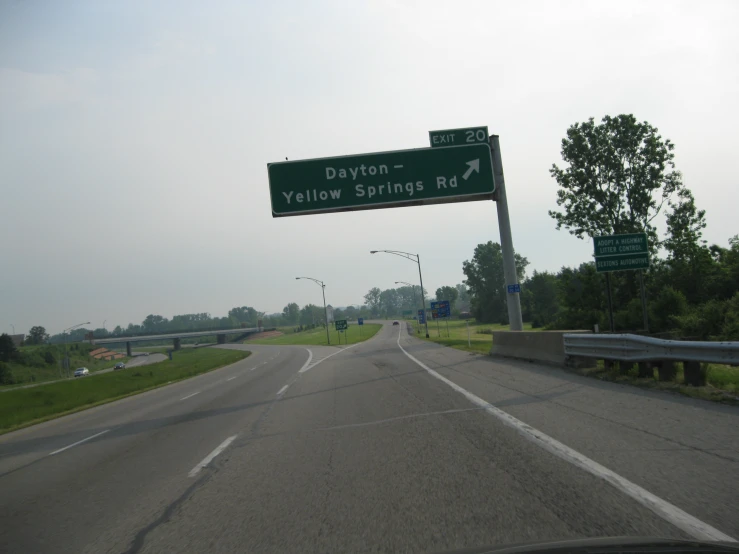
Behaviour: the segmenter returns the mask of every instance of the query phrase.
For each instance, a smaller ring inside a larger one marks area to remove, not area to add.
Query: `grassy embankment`
[[[739,405],[739,368],[720,364],[702,364],[702,370],[706,375],[707,386],[694,387],[684,384],[684,372],[682,363],[676,363],[676,375],[673,381],[659,381],[656,368],[652,378],[638,378],[638,368],[635,366],[624,372],[617,365],[607,370],[601,360],[594,361],[593,367],[573,370],[577,373],[599,379],[647,388],[672,392],[696,398]]]
[[[248,356],[250,352],[235,350],[207,348],[177,351],[172,361],[168,360],[157,363],[104,374],[49,384],[44,386],[9,391],[0,393],[0,433],[98,405],[191,377],[231,364]]]
[[[25,346],[19,348],[19,355],[18,359],[6,363],[12,374],[13,383],[8,383],[9,386],[42,382],[61,379],[66,376],[65,371],[61,369],[62,361],[64,357],[64,345],[53,345]],[[70,376],[77,367],[86,367],[92,372],[112,367],[119,361],[127,362],[127,358],[107,361],[94,359],[88,354],[100,346],[79,343],[67,344],[67,352],[70,359]]]
[[[469,346],[467,328],[465,320],[449,320],[447,332],[447,322],[440,319],[437,327],[437,320],[430,320],[428,326],[430,338],[426,339],[425,334],[425,327],[421,325],[416,337],[461,350],[483,354],[489,354],[492,344],[492,331],[508,330],[508,325],[478,323],[473,320],[469,320]],[[529,331],[533,330],[530,323],[524,323],[524,330]],[[417,325],[416,321],[409,321],[415,330]]]
[[[322,326],[315,329],[306,330],[295,333],[292,328],[279,328],[284,334],[277,337],[263,339],[245,340],[243,344],[278,345],[327,345],[326,330]],[[334,330],[332,325],[329,329],[331,344],[333,346],[346,345],[352,344],[366,340],[374,336],[381,327],[379,324],[365,324],[361,326],[350,323],[346,331],[341,333],[340,344],[338,332]]]

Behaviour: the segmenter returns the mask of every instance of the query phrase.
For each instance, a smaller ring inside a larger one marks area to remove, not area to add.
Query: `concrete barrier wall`
[[[491,351],[491,355],[503,356],[531,361],[545,362],[560,365],[565,365],[564,341],[562,336],[566,333],[592,333],[587,330],[563,330],[561,331],[493,331],[493,341]]]

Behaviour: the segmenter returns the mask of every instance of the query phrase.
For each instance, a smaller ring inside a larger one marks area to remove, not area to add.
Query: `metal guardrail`
[[[663,360],[705,362],[732,365],[739,365],[739,342],[680,341],[659,339],[630,334],[584,334],[566,333],[564,337],[564,348],[566,356],[573,356],[634,362],[658,361]]]

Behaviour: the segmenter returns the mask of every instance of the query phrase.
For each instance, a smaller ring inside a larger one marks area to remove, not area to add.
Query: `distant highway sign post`
[[[429,131],[430,148],[426,148],[272,163],[268,164],[267,169],[273,217],[282,217],[337,212],[484,200],[495,200],[497,209],[506,283],[517,283],[513,244],[499,141],[497,135],[489,136],[487,126],[469,128]],[[523,330],[519,292],[510,293],[507,304],[511,331]],[[415,254],[420,269],[420,258]]]
[[[443,318],[447,320],[447,327],[448,337],[450,336],[449,333],[448,320],[450,316],[450,305],[449,301],[441,301],[433,302],[432,300],[431,305],[432,319],[437,320],[437,332],[440,338],[440,333],[438,320]]]
[[[610,278],[610,271],[639,270],[639,274],[643,314],[644,330],[649,331],[648,315],[646,303],[646,295],[642,270],[649,267],[649,253],[648,242],[646,233],[633,233],[593,237],[596,269],[597,273],[606,273],[607,296],[609,308],[610,331],[614,333],[614,325]]]
[[[360,339],[362,335],[363,319],[364,318],[358,317],[357,322],[359,327]]]
[[[336,320],[335,323],[335,329],[337,330],[337,334],[339,339],[339,345],[340,343],[341,331],[346,331],[348,328],[347,320]],[[345,337],[345,341],[346,343],[346,339]]]

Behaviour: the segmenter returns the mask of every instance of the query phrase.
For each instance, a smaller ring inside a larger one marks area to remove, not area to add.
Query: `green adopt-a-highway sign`
[[[625,234],[593,237],[594,244],[596,267],[597,272],[604,272],[628,270],[645,269],[649,267],[649,253],[646,233]]]
[[[488,144],[479,143],[462,146],[419,149],[275,163],[267,165],[273,216],[278,217],[330,212],[359,210],[491,199],[495,190],[490,148]]]

